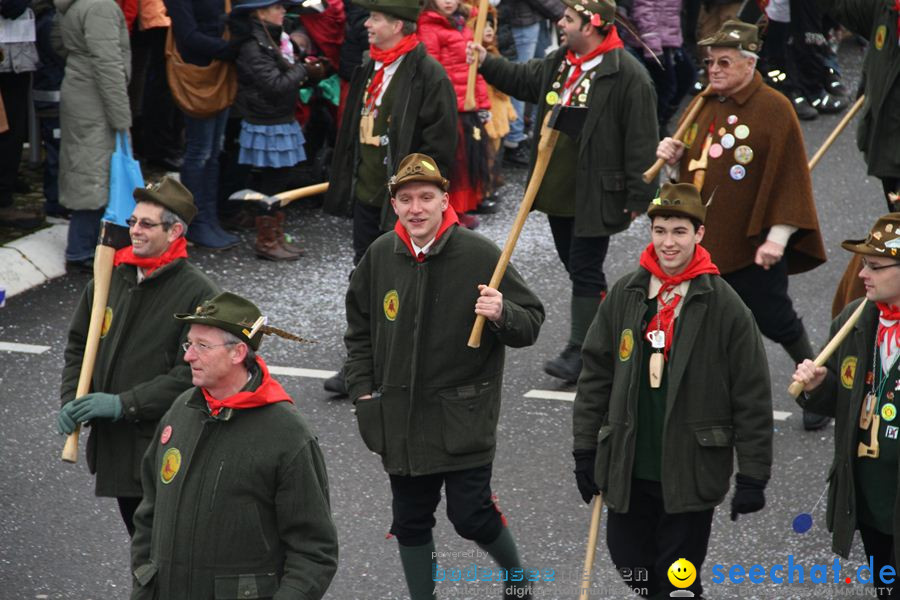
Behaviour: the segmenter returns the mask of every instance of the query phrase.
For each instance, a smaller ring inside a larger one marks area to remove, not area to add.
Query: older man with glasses
[[[91,429],[86,449],[88,468],[96,477],[96,496],[117,498],[121,514],[130,535],[134,530],[132,516],[143,494],[138,466],[160,419],[177,395],[191,386],[191,371],[183,360],[180,344],[186,340],[188,328],[184,323],[171,320],[174,313],[191,312],[204,300],[219,292],[218,286],[187,260],[185,235],[188,225],[196,213],[191,193],[175,179],[164,178],[159,184],[133,191],[137,203],[128,224],[132,245],[117,251],[91,385],[91,393],[75,398],[89,324],[94,287],[93,280],[86,287],[73,317],[68,334],[61,388],[62,407],[56,420],[60,434],[70,434],[78,423],[90,423]]]
[[[667,137],[658,144],[657,155],[673,167],[670,174],[679,181],[692,183],[700,190],[703,201],[709,205],[703,244],[725,280],[735,289],[752,312],[762,334],[781,345],[796,364],[814,355],[807,333],[788,296],[788,275],[813,269],[826,260],[818,222],[802,133],[790,101],[764,83],[755,67],[760,46],[757,26],[729,19],[715,35],[698,43],[707,48],[708,89],[694,102],[705,102],[682,141]],[[806,430],[820,429],[830,421],[825,417],[804,411],[802,424]]]

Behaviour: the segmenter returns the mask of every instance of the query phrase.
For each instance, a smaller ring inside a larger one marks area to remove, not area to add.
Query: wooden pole
[[[812,171],[825,153],[828,150],[835,140],[843,131],[856,114],[862,108],[865,99],[865,95],[861,95],[844,116],[819,149],[815,153],[808,163],[809,170]]]
[[[598,494],[594,499],[588,541],[585,554],[584,564],[578,596],[578,600],[585,600],[589,599],[593,565],[596,548],[602,511],[602,494]]]
[[[464,103],[464,111],[474,111],[477,107],[475,93],[478,65],[478,61],[476,56],[476,60],[469,65]],[[478,13],[476,17],[476,25],[474,33],[473,42],[478,45],[482,44],[489,4],[488,0],[479,0]]]
[[[708,86],[695,100],[673,136],[675,140],[682,141],[685,134],[690,126],[695,120],[705,102],[705,93],[709,90]],[[643,173],[642,177],[645,183],[649,183],[655,179],[666,162],[662,159],[658,159],[648,170]]]

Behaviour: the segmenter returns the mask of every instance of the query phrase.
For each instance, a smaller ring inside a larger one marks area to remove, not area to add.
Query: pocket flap
[[[136,581],[141,587],[144,587],[152,581],[157,572],[157,566],[151,562],[138,567],[134,570],[133,574]]]
[[[224,575],[215,577],[215,600],[229,600],[250,599],[271,598],[277,592],[278,584],[278,579],[275,573],[268,573],[264,574],[254,574]]]
[[[611,174],[605,174],[601,176],[603,189],[609,191],[623,191],[625,188],[625,177],[624,173],[613,173]]]
[[[606,425],[601,427],[598,433],[597,438],[598,445],[611,435],[613,429],[611,425]]]
[[[697,440],[700,446],[709,447],[729,447],[733,445],[733,429],[729,426],[716,426],[695,430]]]

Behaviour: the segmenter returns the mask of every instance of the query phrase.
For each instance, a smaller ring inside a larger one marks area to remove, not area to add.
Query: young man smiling
[[[607,531],[611,559],[618,569],[647,569],[649,581],[633,582],[652,597],[674,590],[666,574],[669,568],[679,557],[689,560],[699,572],[706,554],[714,510],[727,494],[735,453],[739,466],[731,507],[731,518],[762,509],[772,457],[772,410],[768,369],[761,338],[749,310],[721,277],[702,245],[706,212],[695,187],[689,184],[665,184],[649,209],[652,241],[641,255],[639,269],[616,283],[601,306],[584,342],[584,368],[577,387],[573,420],[576,483],[585,503],[601,492],[609,511]],[[703,591],[699,578],[688,588],[700,597]]]
[[[862,267],[858,274],[863,283],[869,303],[851,331],[824,366],[818,368],[810,359],[798,364],[793,379],[804,384],[804,395],[797,399],[802,406],[835,418],[834,454],[829,481],[827,524],[833,535],[832,549],[845,558],[849,556],[855,531],[859,530],[866,555],[873,557],[876,574],[886,565],[897,569],[900,552],[900,520],[897,516],[900,447],[897,408],[900,403],[900,295],[900,218],[896,212],[878,218],[865,240],[847,240],[842,243],[843,248],[862,257]],[[846,322],[863,299],[859,299],[848,305],[832,323],[831,336]],[[893,590],[883,589],[887,584],[872,578],[879,596],[891,596]]]
[[[434,513],[445,488],[448,517],[459,535],[476,543],[505,569],[522,567],[514,538],[491,498],[491,476],[500,406],[505,348],[533,345],[544,318],[544,308],[511,266],[497,289],[486,286],[501,251],[490,241],[460,226],[447,194],[449,185],[432,158],[418,153],[404,158],[388,186],[397,220],[394,230],[374,241],[353,273],[346,299],[348,327],[344,338],[348,351],[346,377],[363,441],[370,450],[380,455],[391,482],[393,519],[391,531],[399,543],[400,556],[412,600],[432,600],[435,589]],[[469,332],[477,314],[488,320],[478,349],[467,348]],[[507,598],[527,598],[527,588],[516,587]]]
[[[77,423],[90,423],[91,429],[86,450],[88,469],[96,475],[96,495],[117,498],[122,517],[130,534],[134,531],[132,516],[142,495],[138,465],[149,444],[157,423],[179,393],[191,386],[190,370],[182,360],[180,344],[186,340],[187,327],[170,319],[175,312],[188,312],[219,291],[218,286],[187,260],[185,233],[196,212],[191,193],[175,179],[164,178],[159,184],[133,191],[137,203],[129,222],[132,245],[117,251],[90,393],[80,397],[75,396],[90,318],[94,285],[89,282],[73,316],[68,336],[61,388],[62,407],[58,415],[58,431],[64,434],[71,433]]]

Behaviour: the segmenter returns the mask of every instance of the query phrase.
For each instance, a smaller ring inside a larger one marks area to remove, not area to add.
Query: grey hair
[[[221,330],[223,334],[224,343],[233,344],[244,343],[247,347],[247,353],[242,364],[248,371],[252,370],[256,364],[256,354],[246,341],[240,338],[233,333],[226,330]]]
[[[163,206],[163,211],[161,217],[161,221],[167,230],[172,228],[176,223],[180,223],[183,229],[182,236],[184,236],[187,231],[188,225],[184,220],[169,209]]]
[[[741,48],[738,48],[739,52],[744,58],[753,59],[757,61],[758,61],[759,57],[756,53],[745,50]]]

